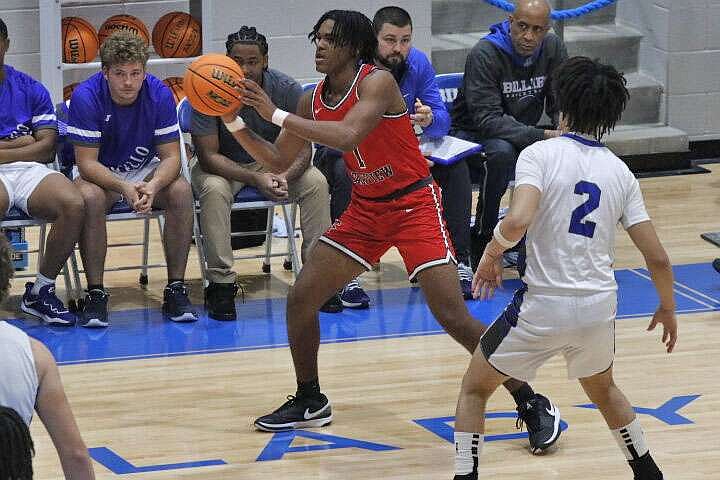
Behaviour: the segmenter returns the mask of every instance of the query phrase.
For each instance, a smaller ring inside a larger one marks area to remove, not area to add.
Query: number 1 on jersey
[[[360,152],[359,147],[356,147],[352,152],[358,163],[359,167],[359,168],[364,169],[366,168],[366,165],[364,161]]]
[[[593,211],[598,208],[601,195],[601,190],[596,184],[585,181],[580,181],[575,186],[574,193],[578,195],[588,195],[588,199],[573,211],[570,223],[569,232],[575,234],[591,238],[593,238],[595,230],[596,223],[591,221],[583,221],[583,219]]]

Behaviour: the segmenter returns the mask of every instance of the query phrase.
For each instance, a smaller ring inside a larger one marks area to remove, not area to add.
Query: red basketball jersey
[[[353,184],[353,191],[363,197],[374,198],[385,196],[403,188],[430,175],[427,162],[419,150],[419,144],[406,110],[403,114],[391,115],[384,115],[378,124],[360,143],[352,152],[343,152],[343,156]],[[342,100],[334,107],[327,106],[322,99],[324,80],[319,81],[313,92],[313,119],[321,121],[340,121],[359,100],[358,86],[366,76],[378,67],[368,64],[363,64],[357,74],[350,89]]]

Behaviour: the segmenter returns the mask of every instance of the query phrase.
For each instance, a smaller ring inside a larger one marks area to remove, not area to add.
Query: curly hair
[[[13,260],[13,250],[10,244],[4,234],[0,233],[0,302],[3,302],[7,298],[10,287],[11,280],[15,274],[15,270]]]
[[[6,25],[4,21],[0,18],[0,40],[4,40],[8,38],[8,30]]]
[[[240,30],[227,36],[227,39],[225,44],[227,53],[230,53],[233,46],[237,43],[255,45],[259,47],[262,55],[268,55],[268,44],[265,36],[257,31],[255,27],[250,27],[243,25]]]
[[[599,142],[604,135],[612,130],[620,119],[629,99],[629,93],[626,86],[627,82],[623,74],[617,71],[614,67],[583,56],[576,56],[566,60],[553,74],[552,86],[558,107],[568,127],[571,131],[594,136]]]
[[[103,68],[124,64],[137,62],[142,64],[144,68],[149,58],[148,48],[143,39],[133,33],[126,31],[117,31],[105,39],[100,48],[101,64]]]
[[[7,407],[0,407],[0,478],[6,479],[29,480],[33,478],[32,458],[34,454],[34,445],[28,427],[14,409]]]

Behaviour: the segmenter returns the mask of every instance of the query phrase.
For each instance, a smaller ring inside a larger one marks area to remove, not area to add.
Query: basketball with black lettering
[[[202,56],[189,65],[185,73],[183,81],[183,89],[193,108],[206,115],[217,116],[239,109],[243,104],[237,88],[244,77],[244,73],[237,63],[226,55],[218,54],[207,54]]]
[[[161,17],[155,25],[152,32],[152,42],[155,50],[161,57],[172,58],[181,58],[199,55],[201,48],[201,27],[199,22],[189,14],[184,12],[171,12]]]
[[[163,80],[163,82],[172,91],[176,105],[186,96],[184,92],[183,85],[183,78],[179,77],[169,77]]]
[[[99,43],[98,37],[94,28],[87,20],[79,17],[63,17],[61,23],[63,54],[63,62],[68,63],[84,63],[92,61],[97,54]]]
[[[98,31],[98,37],[100,46],[107,37],[118,31],[128,31],[138,36],[143,39],[148,47],[150,43],[150,35],[146,26],[141,20],[134,16],[126,14],[120,14],[109,17],[101,26]]]

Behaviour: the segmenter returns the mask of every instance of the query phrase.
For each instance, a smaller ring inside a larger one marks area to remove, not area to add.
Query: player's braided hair
[[[34,452],[34,445],[27,426],[15,410],[8,407],[0,407],[0,478],[9,479],[28,480],[33,478],[32,459]]]
[[[268,51],[268,44],[265,36],[257,32],[256,28],[243,25],[237,32],[228,35],[225,45],[226,45],[226,51],[229,53],[232,48],[236,43],[249,44],[256,44],[260,49],[262,55],[267,55]]]
[[[357,11],[343,10],[330,10],[321,16],[308,37],[312,43],[316,42],[318,37],[318,32],[322,23],[329,19],[334,21],[334,25],[331,33],[333,45],[338,48],[347,46],[352,49],[363,63],[374,63],[377,46],[377,40],[372,23],[365,15]]]
[[[8,30],[6,25],[2,19],[0,17],[0,40],[4,40],[8,38]]]
[[[593,136],[599,141],[607,133],[612,130],[621,117],[629,98],[625,77],[613,67],[587,57],[578,56],[567,59],[554,73],[552,86],[558,107],[564,118],[568,128],[572,131]]]

